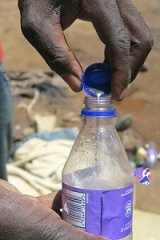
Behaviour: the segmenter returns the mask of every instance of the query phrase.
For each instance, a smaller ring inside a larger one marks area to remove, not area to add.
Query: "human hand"
[[[13,186],[4,181],[0,181],[0,240],[17,240],[21,239],[26,240],[34,239],[43,240],[103,240],[108,239],[101,237],[92,235],[76,229],[76,228],[61,220],[59,216],[50,208],[51,205],[56,208],[56,203],[57,202],[53,201],[52,195],[44,196],[37,198],[32,197],[23,195]]]
[[[135,79],[138,72],[143,64],[153,45],[153,40],[150,32],[143,20],[141,16],[133,5],[131,0],[67,0],[63,1],[59,0],[40,0],[36,1],[30,0],[19,0],[19,7],[21,14],[21,22],[22,30],[25,36],[38,51],[52,69],[58,73],[68,84],[74,91],[80,91],[81,87],[80,78],[81,80],[82,69],[78,61],[73,54],[70,49],[63,34],[63,30],[69,27],[77,18],[92,22],[93,25],[105,47],[105,62],[109,62],[112,69],[112,95],[114,99],[118,101],[122,99],[123,91],[127,86],[131,82]]]

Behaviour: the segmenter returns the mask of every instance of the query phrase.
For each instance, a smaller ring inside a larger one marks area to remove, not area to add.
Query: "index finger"
[[[110,63],[112,70],[112,78],[111,82],[112,90],[112,95],[115,100],[119,101],[121,97],[122,92],[126,87],[130,80],[131,75],[131,71],[129,62],[130,46],[130,42],[127,30],[123,22],[120,14],[119,9],[115,0],[102,0],[96,3],[98,7],[96,12],[92,14],[92,22],[99,36],[102,41],[106,46],[105,58]]]
[[[82,68],[74,55],[68,45],[64,35],[62,29],[60,22],[60,17],[52,9],[48,7],[48,5],[44,0],[40,0],[39,2],[28,0],[25,1],[19,0],[19,7],[21,14],[21,22],[22,30],[24,35],[37,50],[51,68],[53,70],[57,72],[67,83],[71,88],[73,90],[77,92],[81,91],[81,84],[80,80],[82,72]]]

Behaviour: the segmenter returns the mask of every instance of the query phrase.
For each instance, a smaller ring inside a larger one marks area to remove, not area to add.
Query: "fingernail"
[[[127,92],[127,88],[125,88],[122,92],[120,96],[120,101],[122,101],[125,97]]]

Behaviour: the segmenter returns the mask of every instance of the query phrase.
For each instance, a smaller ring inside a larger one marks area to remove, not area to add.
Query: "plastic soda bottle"
[[[132,225],[133,203],[133,192],[134,188],[133,183],[133,174],[132,169],[123,146],[120,140],[112,121],[116,114],[116,110],[112,107],[111,98],[108,94],[110,87],[106,88],[105,91],[101,83],[106,80],[106,75],[109,75],[107,68],[102,64],[94,64],[87,69],[83,76],[83,80],[89,75],[86,82],[90,81],[92,84],[95,80],[95,84],[87,85],[83,82],[85,91],[90,95],[85,98],[84,105],[85,105],[81,112],[83,119],[83,125],[70,153],[62,174],[63,188],[62,195],[63,215],[63,219],[74,226],[90,233],[107,237],[113,240],[132,240]],[[96,81],[99,81],[98,86],[98,90]]]

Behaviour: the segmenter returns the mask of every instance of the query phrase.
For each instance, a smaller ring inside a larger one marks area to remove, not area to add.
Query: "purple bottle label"
[[[122,239],[131,234],[132,230],[133,201],[133,194],[134,186],[130,185],[126,187],[114,190],[110,190],[106,191],[102,190],[87,190],[71,187],[63,183],[62,201],[63,207],[63,219],[76,227],[80,228],[86,231],[97,235],[101,235],[109,238],[115,240]]]

